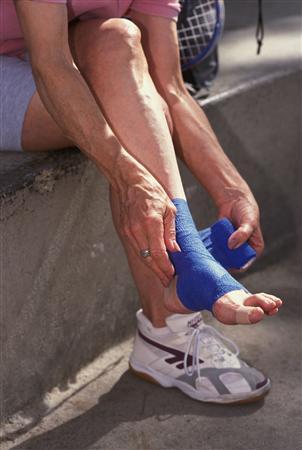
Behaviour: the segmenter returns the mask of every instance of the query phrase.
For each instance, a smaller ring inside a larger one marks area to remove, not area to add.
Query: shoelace
[[[215,339],[216,336],[223,341],[231,345],[235,351],[234,351],[233,355],[238,357],[239,353],[239,349],[235,342],[228,338],[223,335],[213,327],[209,325],[202,324],[200,327],[194,329],[191,336],[184,358],[184,366],[185,372],[188,376],[192,376],[196,371],[199,379],[201,376],[201,370],[200,363],[199,359],[200,349],[202,345],[208,348],[213,346],[217,347],[210,352],[216,356],[221,356],[225,353],[226,349]],[[192,356],[192,363],[189,368],[189,360],[190,355]],[[211,336],[205,336],[205,331],[208,331]],[[191,349],[193,354],[191,355]]]

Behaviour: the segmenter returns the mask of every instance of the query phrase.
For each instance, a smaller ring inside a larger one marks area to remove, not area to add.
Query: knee
[[[140,46],[141,38],[141,34],[139,29],[132,21],[125,19],[114,18],[104,21],[94,20],[82,33],[83,42],[81,46],[81,57],[84,58],[86,65],[90,62],[94,64],[98,60],[103,62],[118,61],[131,58],[131,55],[135,54]]]
[[[100,26],[99,30],[100,32],[100,40],[103,35],[108,44],[113,48],[119,47],[125,49],[133,49],[137,48],[140,44],[141,40],[141,33],[139,28],[131,21],[127,19],[120,19],[114,18],[108,20]]]

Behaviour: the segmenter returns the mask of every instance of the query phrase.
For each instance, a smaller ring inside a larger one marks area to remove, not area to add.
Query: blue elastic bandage
[[[216,222],[210,227],[199,231],[199,235],[207,249],[218,262],[226,269],[239,269],[244,268],[244,266],[252,260],[256,258],[256,251],[247,243],[242,244],[239,248],[230,250],[228,246],[228,240],[231,235],[236,229],[228,219],[224,218]]]
[[[172,201],[177,209],[175,222],[176,232],[176,239],[182,251],[180,252],[168,252],[174,266],[177,277],[177,294],[184,306],[193,311],[199,311],[204,309],[211,310],[215,301],[222,296],[231,291],[245,289],[242,285],[233,278],[215,259],[206,248],[201,239],[193,221],[187,202],[182,199],[173,199]]]

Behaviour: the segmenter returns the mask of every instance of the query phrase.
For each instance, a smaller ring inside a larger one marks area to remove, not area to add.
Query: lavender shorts
[[[36,90],[35,83],[32,74],[31,66],[29,60],[28,53],[25,53],[25,60],[15,57],[0,55],[0,151],[23,151],[21,143],[22,130],[25,114],[31,99]]]

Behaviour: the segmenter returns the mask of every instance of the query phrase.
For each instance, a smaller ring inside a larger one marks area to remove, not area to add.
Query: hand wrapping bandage
[[[207,249],[216,260],[226,269],[240,269],[248,267],[256,257],[256,251],[247,243],[242,244],[238,249],[229,249],[228,244],[228,239],[236,229],[228,219],[224,218],[216,222],[210,227],[199,231],[199,235]]]
[[[227,293],[236,290],[245,289],[242,285],[233,278],[215,259],[206,248],[201,239],[196,228],[186,201],[182,199],[173,199],[172,202],[176,206],[177,210],[175,222],[176,232],[176,239],[181,249],[181,252],[168,252],[175,269],[177,277],[177,295],[184,306],[193,311],[199,311],[205,309],[211,311],[216,300]]]

